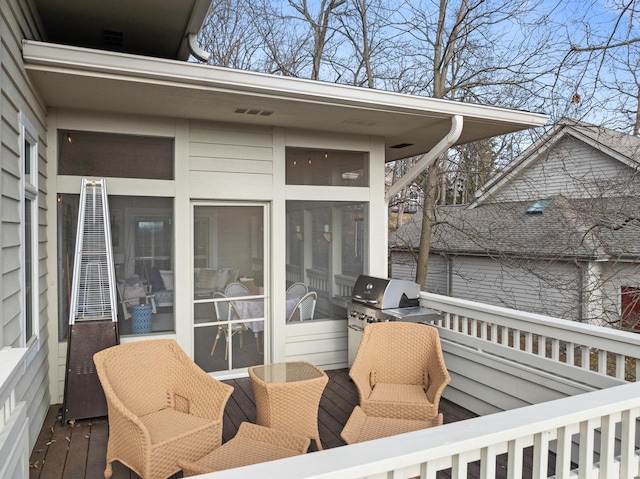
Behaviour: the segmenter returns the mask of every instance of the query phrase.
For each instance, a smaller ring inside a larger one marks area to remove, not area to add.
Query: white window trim
[[[21,201],[20,207],[21,215],[21,249],[20,254],[22,271],[21,278],[21,302],[23,314],[21,321],[22,332],[21,336],[22,346],[29,347],[34,346],[33,351],[38,351],[40,321],[39,320],[39,242],[38,231],[39,227],[38,206],[38,180],[39,172],[38,149],[39,143],[37,130],[24,114],[20,114],[20,167]],[[31,272],[32,282],[32,334],[31,338],[26,338],[26,317],[24,313],[26,304],[26,278],[24,270],[26,264],[25,235],[24,222],[25,218],[26,199],[31,201],[31,223],[32,255],[31,262],[32,268]],[[25,176],[25,141],[29,142],[31,151],[30,160],[31,181],[27,182]]]

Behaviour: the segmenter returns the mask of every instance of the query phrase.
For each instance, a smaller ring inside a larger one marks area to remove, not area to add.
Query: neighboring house
[[[432,238],[426,289],[437,293],[575,320],[626,328],[640,327],[640,162],[640,138],[578,122],[566,121],[555,126],[477,193],[476,200],[469,206],[445,206],[437,208]],[[422,217],[416,214],[410,221],[390,237],[392,277],[415,278],[415,251],[419,242]]]
[[[130,320],[120,319],[121,342],[160,337],[174,338],[206,372],[244,374],[249,365],[303,358],[328,369],[347,365],[347,325],[344,299],[358,274],[387,275],[387,215],[372,213],[387,210],[384,188],[384,162],[424,153],[438,156],[441,140],[448,139],[446,147],[545,124],[543,115],[220,68],[185,62],[190,54],[205,58],[194,41],[209,9],[209,0],[137,2],[113,1],[0,0],[0,105],[2,240],[2,318],[0,324],[1,366],[21,373],[3,381],[11,392],[2,416],[6,419],[22,404],[21,438],[33,446],[49,406],[63,401],[69,300],[81,177],[107,177],[115,268],[121,281],[122,308],[129,294],[155,303],[151,334],[133,336]],[[249,323],[259,345],[211,351],[219,327],[231,333],[231,320],[213,315],[220,294],[231,282],[244,282],[261,301],[262,309],[249,318],[231,319]],[[285,288],[298,280],[319,293],[316,320],[286,324],[290,307]],[[13,447],[13,430],[4,429],[0,446]],[[14,370],[6,360],[10,353],[20,357]]]

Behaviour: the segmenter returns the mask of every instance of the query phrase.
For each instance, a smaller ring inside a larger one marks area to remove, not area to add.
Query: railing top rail
[[[614,348],[606,346],[608,342],[615,342],[615,353],[623,354],[635,357],[640,357],[640,335],[624,331],[598,326],[497,306],[431,293],[421,292],[422,305],[435,309],[514,328],[513,320],[517,320],[519,329],[537,334],[545,335],[545,331],[554,330],[553,337],[561,340],[573,342],[580,342],[585,345],[611,350]],[[581,335],[582,339],[578,341],[577,334]]]

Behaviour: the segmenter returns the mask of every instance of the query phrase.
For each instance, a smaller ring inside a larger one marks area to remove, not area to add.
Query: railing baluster
[[[572,366],[575,366],[575,344],[573,343],[566,343],[565,349],[566,355],[566,363]]]
[[[525,335],[525,348],[526,352],[531,353],[533,352],[533,334],[526,332]]]
[[[581,346],[581,366],[583,369],[590,370],[590,348],[587,346]]]
[[[481,479],[494,479],[496,476],[496,449],[497,449],[495,445],[491,445],[481,449],[480,476]]]
[[[509,334],[508,329],[506,326],[503,326],[500,328],[502,332],[501,337],[501,344],[507,346],[508,346],[508,338]]]
[[[551,343],[551,359],[555,361],[559,361],[560,356],[559,351],[560,353],[560,343],[558,339],[552,338]]]
[[[467,469],[468,463],[466,451],[465,453],[455,454],[452,458],[452,472],[451,477],[455,479],[467,479]]]
[[[620,454],[620,477],[634,477],[638,469],[638,460],[635,451],[634,441],[635,437],[635,426],[638,415],[638,408],[622,412],[622,420]]]
[[[592,418],[586,421],[581,421],[580,426],[579,453],[579,468],[578,475],[579,479],[591,479],[593,476],[593,464],[594,438],[594,430],[597,424],[596,418]]]
[[[615,354],[615,364],[616,368],[615,370],[616,378],[624,380],[625,378],[625,365],[626,361],[624,356],[620,354]]]
[[[532,470],[532,479],[546,479],[548,476],[548,467],[549,449],[550,431],[543,431],[545,432],[538,433],[534,435],[533,467]]]
[[[606,478],[614,476],[614,465],[615,443],[615,423],[614,419],[611,415],[607,415],[601,418],[600,439],[600,476]]]
[[[546,336],[544,336],[540,335],[538,339],[538,348],[537,352],[538,356],[542,357],[546,357]]]
[[[572,436],[571,432],[569,430],[569,426],[558,428],[556,460],[556,475],[557,479],[564,479],[569,478],[571,469],[571,458]]]
[[[601,350],[598,351],[598,373],[606,375],[607,373],[607,351],[601,349]]]
[[[518,479],[522,477],[523,469],[523,446],[524,438],[520,438],[509,441],[508,446],[508,452],[507,475],[508,479]]]

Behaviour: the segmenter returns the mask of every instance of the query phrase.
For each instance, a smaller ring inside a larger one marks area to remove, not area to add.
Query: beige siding
[[[558,262],[527,262],[523,264],[500,262],[490,258],[470,257],[453,257],[452,262],[452,287],[451,296],[474,301],[573,320],[580,320],[580,299],[578,295],[581,270],[573,264]]]
[[[304,323],[287,325],[287,334],[285,352],[287,361],[293,361],[300,360],[309,361],[324,369],[333,369],[347,367],[347,322],[346,317],[344,321],[340,320],[313,321]]]
[[[189,133],[189,190],[192,198],[207,199],[211,198],[220,199],[271,199],[273,194],[273,134],[271,128],[219,123],[191,121]]]
[[[632,170],[616,159],[612,158],[584,143],[572,138],[563,138],[548,154],[520,172],[491,197],[490,202],[535,200],[560,194],[572,198],[588,198],[605,190],[609,191],[611,196],[626,196],[640,190],[640,178],[636,175],[632,175]]]
[[[42,37],[37,21],[31,10],[31,3],[23,0],[0,0],[0,110],[2,114],[0,121],[0,189],[2,212],[1,222],[2,240],[2,321],[0,325],[0,346],[22,346],[21,325],[22,319],[20,282],[22,277],[21,267],[20,226],[21,220],[20,199],[21,195],[20,176],[20,114],[24,115],[38,132],[39,196],[39,244],[37,249],[39,256],[39,289],[36,293],[40,299],[39,308],[39,341],[28,355],[27,367],[17,387],[17,401],[24,401],[29,419],[29,444],[33,447],[49,404],[47,352],[47,304],[46,299],[47,277],[45,244],[46,178],[44,173],[46,166],[46,121],[44,108],[34,92],[23,66],[21,52],[21,42],[24,38],[38,39]]]

